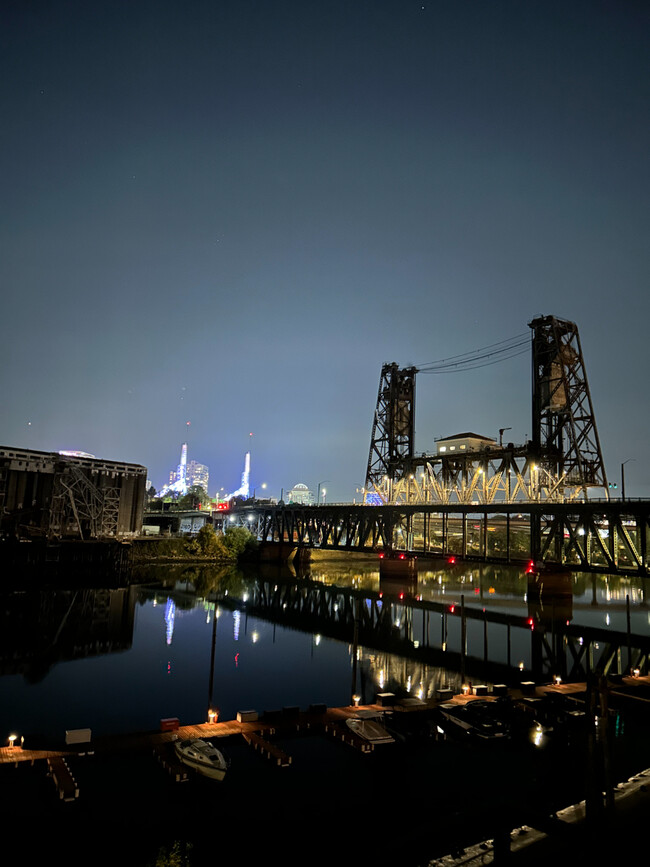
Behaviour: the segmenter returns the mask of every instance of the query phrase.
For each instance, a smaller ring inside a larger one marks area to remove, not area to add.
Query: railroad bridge
[[[372,429],[362,505],[272,506],[252,503],[234,511],[231,519],[251,528],[262,542],[281,542],[305,548],[403,552],[426,557],[455,557],[485,561],[521,563],[532,560],[547,567],[647,575],[650,501],[626,500],[622,463],[620,499],[611,499],[577,324],[551,316],[539,316],[529,323],[530,332],[475,352],[422,366],[401,368],[393,362],[382,367]],[[502,441],[507,428],[501,428],[498,439],[467,433],[439,441],[436,455],[415,451],[416,375],[469,369],[529,353],[532,359],[532,438],[523,444]]]
[[[526,564],[532,561],[545,567],[620,574],[648,575],[648,539],[650,531],[650,501],[613,501],[559,502],[478,505],[450,504],[425,504],[294,506],[250,504],[237,508],[228,516],[231,523],[247,527],[262,543],[283,543],[285,550],[314,548],[366,552],[394,551],[430,558],[455,558],[485,562]]]

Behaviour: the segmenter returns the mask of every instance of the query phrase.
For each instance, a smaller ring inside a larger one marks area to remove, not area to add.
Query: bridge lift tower
[[[545,501],[562,502],[587,499],[591,489],[602,489],[604,496],[608,496],[607,480],[577,327],[575,323],[550,316],[534,318],[529,324],[532,331],[532,439],[523,445],[496,443],[460,454],[415,454],[415,386],[417,367],[400,368],[396,363],[383,364],[371,437],[364,495],[365,503],[442,504],[479,504]]]

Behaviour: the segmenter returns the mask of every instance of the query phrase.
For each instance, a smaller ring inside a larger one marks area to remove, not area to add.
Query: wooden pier
[[[292,762],[291,756],[254,732],[244,732],[243,735],[245,741],[256,750],[268,759],[273,760],[279,767],[288,767]]]
[[[60,756],[54,756],[47,759],[48,774],[52,777],[58,794],[60,799],[66,801],[73,801],[79,797],[79,788],[68,766],[66,759]]]
[[[14,791],[20,804],[30,804],[33,789],[43,800],[48,829],[75,828],[81,835],[78,850],[87,856],[86,819],[75,826],[75,817],[96,814],[119,821],[127,810],[136,823],[140,808],[151,811],[151,821],[164,823],[165,808],[170,802],[191,812],[205,804],[222,803],[219,784],[212,788],[192,784],[193,772],[176,761],[173,748],[174,738],[234,739],[241,760],[245,740],[270,767],[259,775],[272,792],[278,783],[282,792],[292,792],[293,781],[304,786],[304,764],[297,759],[310,749],[310,737],[337,739],[334,744],[314,746],[326,756],[336,753],[344,767],[353,769],[352,786],[364,778],[366,766],[372,780],[379,766],[372,757],[380,752],[389,760],[391,746],[380,751],[357,738],[344,723],[359,710],[392,711],[392,720],[410,727],[410,717],[419,731],[418,714],[433,711],[439,704],[451,702],[460,705],[479,700],[497,701],[501,692],[490,688],[486,696],[482,687],[474,687],[460,694],[449,695],[444,689],[435,701],[395,700],[388,694],[377,698],[379,704],[301,711],[291,708],[263,714],[256,720],[252,711],[240,719],[175,727],[175,730],[93,738],[94,757],[80,755],[80,745],[62,746],[61,750],[33,750],[27,745],[0,748],[0,764],[19,766],[23,764],[37,765],[35,770],[14,771],[8,767],[4,778],[5,791],[10,798]],[[567,833],[584,835],[575,839],[590,841],[585,801],[556,812],[551,824],[538,824],[537,814],[525,819],[530,825],[511,831],[509,854],[514,864],[537,865],[535,850],[542,855],[550,846],[563,849]],[[617,808],[608,821],[619,821],[618,816],[637,816],[650,799],[650,770],[642,770],[633,778],[616,782],[613,794]],[[513,701],[542,698],[548,692],[583,701],[588,685],[579,683],[537,685],[528,683],[507,691]],[[647,712],[650,677],[613,678],[609,685],[610,694],[619,692],[642,713]],[[429,863],[447,866],[488,864],[494,856],[494,841],[487,840],[467,849],[459,859],[448,856]],[[255,778],[254,758],[244,761],[246,777],[231,779],[231,792],[241,792],[248,781]],[[329,795],[340,782],[338,777],[327,779],[319,805],[326,805],[332,800]],[[154,757],[169,776],[170,787],[159,785]],[[155,807],[138,799],[140,790],[155,798]],[[289,754],[293,737],[303,740],[294,757]],[[269,823],[275,815],[275,804],[264,814]],[[137,786],[129,780],[131,764]],[[46,780],[44,770],[55,783],[55,789]],[[189,786],[175,786],[176,782],[190,782]],[[233,813],[229,820],[237,822],[239,817]],[[274,767],[294,768],[275,772]],[[272,824],[266,824],[267,833],[272,833]],[[52,810],[46,808],[51,797]],[[60,798],[61,808],[54,806]],[[362,751],[354,755],[356,746]]]
[[[315,706],[304,712],[291,708],[264,714],[261,719],[235,720],[180,726],[174,730],[102,737],[92,740],[95,753],[117,753],[138,750],[152,753],[175,781],[183,782],[189,779],[188,770],[173,756],[172,742],[177,739],[216,739],[240,736],[262,756],[281,767],[289,767],[292,763],[292,757],[272,741],[279,736],[287,737],[301,733],[322,734],[335,739],[364,753],[373,753],[373,745],[362,739],[348,728],[344,722],[359,710],[390,711],[395,714],[434,710],[441,700],[417,701],[407,699],[388,706],[384,703],[359,707],[350,706],[335,708]],[[59,750],[39,750],[14,745],[0,748],[0,765],[43,762],[54,781],[61,799],[68,801],[79,797],[79,789],[66,763],[66,758],[80,755],[79,746],[68,745]],[[619,702],[643,712],[650,712],[650,675],[622,677],[607,687],[613,703]],[[546,694],[557,694],[581,700],[588,690],[585,683],[562,683],[538,685],[528,683],[507,692],[514,699],[541,698]],[[478,688],[461,694],[443,697],[444,703],[463,704],[479,699],[492,701],[498,698],[496,692],[486,695]]]

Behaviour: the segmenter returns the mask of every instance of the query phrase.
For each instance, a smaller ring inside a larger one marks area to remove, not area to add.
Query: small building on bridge
[[[448,455],[452,453],[460,453],[480,451],[484,451],[489,448],[497,447],[497,441],[492,438],[470,432],[466,432],[450,436],[436,439],[437,449],[437,455]]]

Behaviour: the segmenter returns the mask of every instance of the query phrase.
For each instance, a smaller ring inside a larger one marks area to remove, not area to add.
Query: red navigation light
[[[474,593],[478,595],[480,593],[480,589],[481,588],[477,587],[475,588],[474,589]]]
[[[528,565],[526,569],[526,574],[531,574],[535,573],[535,565],[534,561],[531,560],[528,564]]]
[[[526,623],[530,626],[531,630],[534,630],[534,622],[533,618],[529,618]]]
[[[405,594],[403,593],[405,592],[400,592],[399,597],[399,599],[404,599]]]
[[[448,563],[453,564],[455,564],[456,560],[456,558],[452,556],[448,558]]]
[[[399,555],[399,559],[401,560],[405,559],[405,553],[404,555],[403,553]]]
[[[383,552],[379,554],[379,559],[383,559],[384,558],[384,554]]]
[[[453,614],[455,610],[455,605],[452,604],[449,609],[449,612]]]

